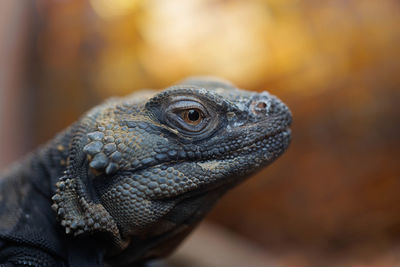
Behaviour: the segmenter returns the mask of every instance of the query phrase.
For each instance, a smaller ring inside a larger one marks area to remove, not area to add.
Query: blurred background
[[[207,220],[168,262],[173,266],[400,266],[400,1],[326,0],[194,0],[190,1],[168,0],[1,0],[0,5],[0,169],[52,137],[75,120],[90,107],[113,95],[124,95],[142,88],[163,88],[189,75],[215,75],[228,79],[242,88],[258,91],[267,90],[283,99],[292,110],[294,118],[292,146],[279,160],[226,195],[211,213]]]

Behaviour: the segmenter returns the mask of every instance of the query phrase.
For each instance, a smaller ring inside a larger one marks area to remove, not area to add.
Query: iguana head
[[[266,92],[260,93],[239,90],[229,83],[217,80],[199,79],[188,79],[161,92],[129,96],[125,98],[111,100],[89,112],[78,124],[75,136],[71,143],[70,162],[65,174],[57,185],[57,192],[53,198],[55,202],[54,206],[67,230],[77,234],[100,231],[112,233],[114,238],[127,241],[131,249],[151,257],[164,254],[165,244],[171,249],[173,241],[181,238],[187,230],[203,217],[215,201],[227,190],[255,171],[269,164],[285,151],[289,144],[291,116],[289,109],[277,98]]]

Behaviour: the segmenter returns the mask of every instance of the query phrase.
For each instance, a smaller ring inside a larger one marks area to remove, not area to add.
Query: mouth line
[[[244,143],[243,143],[237,148],[233,150],[219,158],[218,157],[214,158],[207,159],[206,161],[209,160],[214,160],[223,159],[227,157],[225,156],[230,156],[235,153],[242,152],[245,150],[249,150],[250,153],[251,151],[250,147],[252,147],[259,142],[264,142],[262,141],[267,140],[276,136],[282,133],[286,133],[290,134],[291,131],[289,126],[286,126],[265,135],[260,136],[248,142]]]
[[[204,162],[216,160],[222,160],[226,159],[230,157],[236,153],[242,156],[246,155],[252,152],[254,147],[258,142],[262,142],[280,134],[285,132],[290,133],[291,131],[289,126],[285,126],[266,135],[258,136],[260,137],[255,138],[249,142],[243,143],[238,147],[232,150],[227,153],[224,153],[220,156],[215,155],[211,157],[202,159],[197,158],[177,160],[165,162],[161,162],[157,164],[143,166],[140,168],[134,169],[130,169],[121,173],[129,173],[133,171],[139,171],[144,169],[153,167],[157,166],[161,166],[165,164],[178,164],[188,162]],[[261,150],[264,145],[259,149]]]
[[[215,181],[205,184],[198,188],[185,192],[177,198],[172,198],[179,202],[187,200],[194,199],[201,197],[211,192],[216,191],[223,189],[223,190],[227,190],[241,180],[240,176],[236,177],[238,178],[224,179],[219,181]],[[234,153],[239,153],[238,157],[242,157],[252,152],[252,146],[258,142],[275,136],[281,133],[285,132],[289,133],[291,128],[287,127],[276,131],[272,134],[266,135],[260,138],[255,139],[250,145],[237,149],[219,158],[210,158],[198,161],[204,163],[214,161],[220,161],[225,160]],[[170,200],[171,198],[162,198],[158,200]],[[249,148],[247,153],[243,151],[245,148]],[[256,149],[261,151],[262,147],[260,149]],[[175,162],[178,164],[181,162]]]

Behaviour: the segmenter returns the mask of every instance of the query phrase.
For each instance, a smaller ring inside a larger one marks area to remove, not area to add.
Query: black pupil
[[[188,119],[191,121],[197,121],[200,117],[200,115],[198,111],[193,109],[192,109],[188,111]]]

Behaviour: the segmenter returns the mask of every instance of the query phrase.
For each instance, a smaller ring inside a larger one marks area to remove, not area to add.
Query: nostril
[[[257,108],[261,109],[265,109],[267,105],[265,102],[258,102],[256,105]]]
[[[258,100],[253,102],[252,102],[251,106],[251,110],[254,114],[259,115],[264,114],[264,115],[266,114],[266,110],[268,106],[266,102]]]

